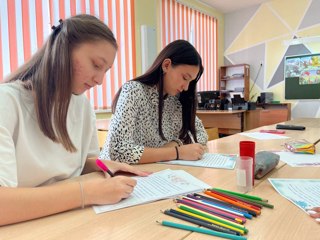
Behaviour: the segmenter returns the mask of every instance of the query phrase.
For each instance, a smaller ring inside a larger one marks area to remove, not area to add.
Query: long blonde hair
[[[90,15],[82,14],[60,21],[60,24],[54,28],[48,39],[42,47],[33,55],[31,59],[6,78],[5,82],[12,82],[20,79],[24,84],[25,88],[34,91],[35,108],[40,128],[44,135],[51,139],[52,141],[61,143],[69,152],[75,152],[76,148],[73,144],[69,136],[67,129],[67,114],[72,92],[71,88],[72,70],[71,54],[73,49],[82,43],[103,40],[110,42],[117,50],[117,43],[111,30],[101,21],[95,17]]]

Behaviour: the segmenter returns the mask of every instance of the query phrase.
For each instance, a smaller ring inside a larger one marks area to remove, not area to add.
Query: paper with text
[[[279,179],[269,178],[269,180],[272,185],[279,194],[287,199],[303,210],[309,207],[320,206],[320,179]]]
[[[154,201],[162,199],[175,197],[181,195],[195,192],[199,192],[211,186],[201,181],[190,174],[182,170],[172,170],[168,169],[158,172],[152,174],[147,177],[132,177],[137,180],[137,184],[133,192],[129,198],[123,200],[118,203],[110,205],[96,206],[93,207],[95,212],[98,214],[99,213],[105,212],[137,205]]]
[[[306,166],[313,167],[320,167],[320,154],[307,154],[288,152],[274,152],[280,156],[280,160],[284,162],[293,167],[308,167]]]
[[[159,162],[159,163],[168,164],[179,165],[183,165],[201,167],[215,168],[228,169],[234,169],[237,155],[233,154],[227,154],[209,153],[205,153],[202,158],[201,160],[194,161],[180,160],[176,160],[163,162]]]

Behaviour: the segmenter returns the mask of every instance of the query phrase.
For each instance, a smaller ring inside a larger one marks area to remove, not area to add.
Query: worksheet
[[[205,153],[202,158],[202,159],[196,161],[178,160],[159,162],[160,163],[168,164],[181,165],[193,166],[200,167],[216,168],[227,169],[234,169],[236,161],[237,155],[235,154],[229,154],[209,153]]]
[[[211,186],[201,181],[190,174],[183,170],[173,170],[167,169],[152,174],[146,177],[132,177],[137,180],[137,184],[135,187],[133,192],[129,198],[123,200],[116,204],[99,206],[93,206],[94,210],[97,214],[105,212],[128,207],[167,198],[173,198],[182,195],[197,192],[203,191]]]
[[[280,156],[280,160],[284,162],[293,167],[320,167],[320,154],[307,154],[288,152],[283,152],[285,151],[281,152],[273,152]]]
[[[306,208],[317,206],[320,206],[320,179],[287,179],[269,178],[268,180],[279,194],[287,199],[303,210],[305,211]]]

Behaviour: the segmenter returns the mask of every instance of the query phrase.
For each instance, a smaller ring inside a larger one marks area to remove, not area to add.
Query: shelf
[[[249,90],[250,84],[249,86],[250,76],[250,66],[247,64],[239,64],[235,65],[221,66],[219,72],[219,76],[218,87],[220,91],[227,90],[225,89],[232,90],[232,92],[239,92],[234,90],[238,88],[243,88],[243,96],[245,101],[249,101]]]

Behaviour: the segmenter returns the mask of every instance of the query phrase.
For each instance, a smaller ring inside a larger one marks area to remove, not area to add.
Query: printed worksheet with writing
[[[129,198],[123,200],[116,204],[99,206],[93,206],[94,210],[97,214],[100,213],[128,207],[141,204],[150,202],[162,199],[175,197],[181,195],[195,192],[199,192],[211,186],[201,181],[190,174],[182,170],[173,170],[167,169],[152,174],[147,177],[132,177],[137,180],[137,184],[133,192]]]

